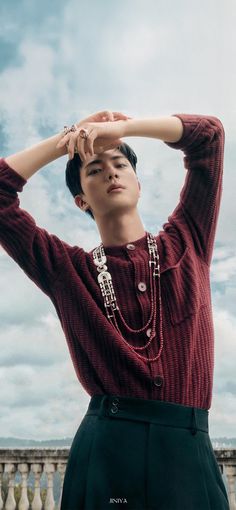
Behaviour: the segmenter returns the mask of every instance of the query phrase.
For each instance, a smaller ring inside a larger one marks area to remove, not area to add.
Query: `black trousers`
[[[66,469],[62,493],[61,510],[115,510],[119,509],[134,510],[230,510],[224,482],[213,449],[208,432],[208,410],[159,401],[111,395],[94,395],[91,399],[86,413],[81,422],[73,440]]]

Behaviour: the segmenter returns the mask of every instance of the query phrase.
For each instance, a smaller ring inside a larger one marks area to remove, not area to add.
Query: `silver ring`
[[[89,133],[87,129],[83,128],[82,128],[79,133],[79,136],[84,139],[87,139],[89,135]]]

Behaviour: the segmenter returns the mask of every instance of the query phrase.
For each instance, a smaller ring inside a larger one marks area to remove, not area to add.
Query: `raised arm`
[[[67,148],[63,147],[59,149],[56,148],[57,143],[61,140],[61,132],[55,135],[19,152],[9,156],[5,158],[6,163],[14,170],[26,180],[28,179],[41,168],[51,162],[62,156],[67,154]]]
[[[71,133],[65,136],[58,142],[57,147],[60,149],[64,147],[69,143],[69,155],[72,159],[76,148],[82,160],[86,160],[87,157],[91,157],[95,153],[100,153],[104,151],[104,145],[110,148],[115,142],[121,138],[133,136],[138,137],[146,137],[159,139],[168,142],[176,142],[182,137],[183,131],[183,126],[181,120],[174,116],[141,119],[136,119],[128,118],[125,120],[118,120],[115,122],[85,122],[83,127],[88,130],[88,139],[80,138],[79,132]]]
[[[29,148],[5,158],[0,158],[0,243],[3,248],[17,263],[42,291],[51,296],[53,287],[64,265],[64,261],[68,258],[72,259],[74,250],[79,251],[82,259],[84,251],[78,246],[72,247],[56,236],[39,227],[31,215],[20,207],[19,195],[27,181],[36,171],[48,163],[67,153],[67,147],[56,148],[57,142],[62,138],[60,133]],[[118,112],[106,112],[90,115],[95,123],[105,117],[106,121],[119,119],[128,117]],[[78,124],[79,128],[88,119],[86,119]]]
[[[163,141],[170,142],[177,142],[181,139],[183,132],[183,125],[180,119],[174,116],[167,116],[163,117],[152,118],[142,119],[130,119],[124,124],[124,128],[125,136],[132,136],[154,138],[159,139]]]
[[[209,267],[211,262],[220,207],[223,185],[224,148],[225,136],[223,125],[217,117],[205,115],[177,114],[183,124],[184,130],[183,135],[180,141],[175,143],[166,142],[169,147],[182,150],[184,154],[184,166],[187,171],[184,184],[180,193],[179,203],[164,226],[169,232],[177,230],[181,236],[185,237],[187,244],[192,244],[196,252],[204,261]]]
[[[89,123],[85,124],[88,134],[88,139],[82,139],[75,132],[70,139],[70,157],[72,157],[76,146],[82,160],[86,159],[86,153],[91,156],[95,150],[95,141],[100,140],[101,144],[105,141],[132,136],[138,136],[158,139],[163,141],[172,148],[181,149],[184,153],[184,166],[188,170],[183,188],[180,195],[180,201],[169,220],[173,227],[173,239],[176,238],[176,229],[184,236],[187,243],[193,245],[197,254],[209,265],[211,261],[222,191],[223,162],[224,150],[224,129],[220,120],[214,116],[185,114],[176,114],[169,117],[162,117],[143,119],[129,119],[125,122],[121,121],[110,123]],[[68,137],[63,137],[59,144],[59,148],[68,141]]]
[[[57,147],[58,141],[59,143],[62,137],[62,133],[58,133],[53,136],[42,141],[28,148],[5,158],[6,163],[14,170],[26,180],[28,179],[41,168],[64,155],[66,155],[68,151],[66,145],[62,147]],[[127,116],[119,112],[101,111],[102,112],[95,113],[75,124],[79,128],[88,122],[93,122],[95,123],[103,121],[104,123],[109,122],[117,121],[121,119],[124,121],[130,117]]]

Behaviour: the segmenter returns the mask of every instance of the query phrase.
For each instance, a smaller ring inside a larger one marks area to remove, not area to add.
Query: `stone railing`
[[[69,448],[35,448],[13,449],[5,448],[0,450],[0,510],[60,510],[60,506],[62,490],[66,466],[69,452]],[[236,476],[236,449],[215,449],[215,454],[227,489],[231,510],[236,510],[235,488]]]
[[[0,510],[55,510],[60,509],[61,494],[69,451],[69,448],[19,448],[15,449],[5,448],[0,450]]]
[[[236,496],[235,498],[236,488],[235,484],[236,482],[236,449],[226,448],[228,449],[215,449],[214,451],[224,479],[228,494],[229,501],[230,505],[230,510],[236,510]]]

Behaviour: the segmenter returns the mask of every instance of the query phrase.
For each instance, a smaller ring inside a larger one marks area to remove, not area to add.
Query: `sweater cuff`
[[[27,180],[24,178],[8,165],[4,158],[0,158],[0,168],[1,180],[4,179],[4,181],[5,187],[9,189],[9,190],[21,192],[23,190],[23,186],[27,183]]]
[[[183,126],[183,131],[182,136],[179,141],[175,142],[163,142],[168,146],[175,149],[184,149],[194,145],[195,140],[199,141],[199,137],[204,130],[203,127],[206,123],[207,116],[200,115],[184,114],[173,114],[172,116],[178,117],[181,121]]]

